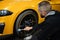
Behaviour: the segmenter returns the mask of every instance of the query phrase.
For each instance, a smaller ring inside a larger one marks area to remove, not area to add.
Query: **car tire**
[[[24,34],[22,34],[22,32],[19,33],[19,32],[17,32],[17,29],[18,29],[18,24],[19,24],[19,22],[21,23],[23,19],[24,20],[24,17],[26,17],[27,15],[32,15],[34,18],[33,19],[35,19],[34,21],[35,21],[35,24],[34,25],[36,25],[38,22],[37,14],[34,12],[30,10],[26,11],[19,15],[14,25],[14,35],[18,36],[19,37],[23,38],[25,37]],[[22,30],[23,32],[26,32]],[[30,16],[29,17],[30,17]],[[31,17],[32,18],[32,17]],[[28,19],[28,18],[27,18]],[[32,31],[32,30],[31,31]]]

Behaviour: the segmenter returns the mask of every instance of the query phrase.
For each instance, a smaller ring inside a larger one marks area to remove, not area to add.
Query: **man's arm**
[[[47,19],[43,24],[40,24],[39,28],[42,30],[41,31],[39,30],[39,32],[37,34],[37,38],[40,40],[47,40],[51,35],[55,33],[58,29],[56,26],[58,26],[56,24],[58,23],[54,20],[57,20],[53,18],[51,18]],[[51,22],[51,20],[52,20],[52,21]],[[40,27],[41,26],[41,28]]]
[[[42,23],[37,25],[38,25],[33,27],[33,30],[37,30],[38,31],[39,30],[39,32],[37,33],[37,37],[39,40],[45,40],[46,39],[47,40],[48,38],[51,34],[54,34],[54,32],[56,32],[57,30],[56,29],[57,27],[55,27],[57,23],[55,18],[50,17]],[[40,31],[41,30],[41,31]]]

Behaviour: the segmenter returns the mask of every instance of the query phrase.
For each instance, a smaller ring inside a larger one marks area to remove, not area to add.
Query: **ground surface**
[[[10,36],[10,37],[0,39],[1,40],[22,40],[22,39],[14,36]]]

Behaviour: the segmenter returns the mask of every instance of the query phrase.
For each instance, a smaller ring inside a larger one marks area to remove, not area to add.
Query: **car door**
[[[56,10],[60,11],[60,0],[46,0],[50,2],[54,10]]]

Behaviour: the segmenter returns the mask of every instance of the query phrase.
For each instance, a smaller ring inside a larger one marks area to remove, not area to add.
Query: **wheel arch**
[[[18,16],[22,14],[23,12],[28,11],[29,11],[29,10],[34,12],[36,15],[38,19],[38,13],[33,9],[27,9],[23,11],[18,15]]]
[[[17,16],[17,17],[15,21],[16,23],[16,21],[19,16],[20,15],[24,12],[26,11],[30,11],[28,10],[33,11],[36,15],[38,21],[38,13],[33,9],[27,9],[23,11]],[[14,24],[15,24],[15,23],[14,22]]]
[[[33,9],[27,9],[23,11],[22,11],[17,17],[14,23],[13,30],[13,35],[14,33],[14,28],[17,20],[19,16],[20,15],[24,12],[26,11],[30,11],[29,10],[34,12],[35,13],[37,18],[37,23],[38,21],[38,13]]]

